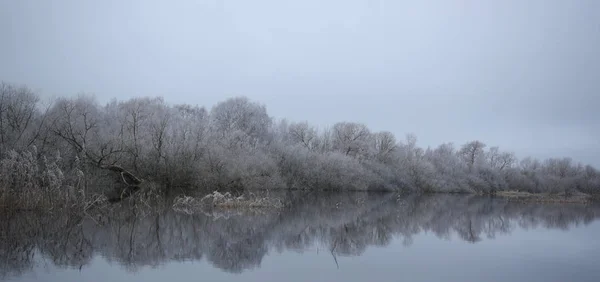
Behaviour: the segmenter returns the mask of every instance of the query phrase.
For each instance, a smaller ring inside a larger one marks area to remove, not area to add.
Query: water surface
[[[0,226],[0,280],[11,281],[331,281],[369,281],[375,279],[390,281],[600,281],[600,224],[597,220],[600,214],[600,207],[596,205],[521,203],[490,197],[448,195],[427,195],[402,197],[392,194],[343,193],[300,193],[286,195],[291,207],[278,212],[209,212],[189,215],[164,208],[142,214],[125,205],[109,215],[81,217],[63,214],[19,214],[3,217]]]

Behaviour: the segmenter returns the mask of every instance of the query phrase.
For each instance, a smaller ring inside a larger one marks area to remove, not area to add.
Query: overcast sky
[[[74,95],[81,92],[94,93],[102,103],[113,97],[121,99],[138,96],[164,96],[169,103],[186,103],[210,106],[229,97],[243,95],[266,105],[271,116],[325,126],[341,120],[363,122],[374,130],[390,130],[401,139],[407,133],[417,134],[420,146],[434,146],[444,142],[462,143],[475,139],[515,152],[520,156],[550,157],[568,155],[579,161],[600,165],[600,1],[594,0],[447,0],[443,1],[327,0],[284,1],[280,0],[112,1],[82,1],[0,0],[0,81],[29,85],[44,97]]]

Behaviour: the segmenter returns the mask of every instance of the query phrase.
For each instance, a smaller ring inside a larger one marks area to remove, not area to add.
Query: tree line
[[[28,87],[3,82],[0,86],[0,199],[7,203],[26,200],[33,205],[49,201],[75,201],[85,200],[111,186],[134,186],[142,182],[155,184],[155,189],[161,193],[230,189],[307,189],[330,190],[374,190],[420,192],[464,192],[493,193],[506,190],[558,193],[592,193],[600,191],[600,172],[591,166],[579,164],[568,158],[553,158],[541,161],[531,158],[519,160],[513,154],[475,140],[459,146],[447,142],[435,148],[420,148],[414,135],[399,140],[389,131],[374,132],[359,122],[339,122],[328,128],[320,129],[307,123],[276,120],[268,115],[266,107],[243,96],[227,99],[209,109],[185,104],[170,105],[162,98],[134,98],[123,101],[114,100],[102,105],[91,96],[87,95],[44,101]]]

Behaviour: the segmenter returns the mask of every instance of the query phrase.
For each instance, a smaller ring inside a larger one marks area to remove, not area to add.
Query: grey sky
[[[360,121],[375,130],[391,130],[401,139],[405,133],[415,133],[424,147],[452,141],[458,144],[475,139],[526,155],[541,157],[567,155],[600,167],[600,1],[592,0],[518,0],[486,1],[475,0],[415,1],[352,0],[252,1],[213,0],[207,1],[74,1],[0,0],[0,80],[28,85],[45,96],[72,95],[82,91],[96,94],[102,102],[114,97],[121,99],[136,96],[163,96],[171,103],[189,103],[209,106],[230,96],[244,95],[267,105],[271,115],[321,125],[330,125],[337,121]]]

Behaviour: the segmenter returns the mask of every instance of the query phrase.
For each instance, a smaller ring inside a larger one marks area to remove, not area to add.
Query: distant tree
[[[399,159],[399,161],[397,173],[398,173],[408,178],[406,182],[408,186],[411,190],[415,190],[423,192],[430,192],[434,190],[433,181],[433,176],[435,172],[435,168],[425,157],[425,151],[417,146],[417,137],[413,134],[407,134],[405,144],[400,144],[396,154]]]
[[[535,172],[540,170],[542,165],[541,164],[539,161],[530,157],[527,157],[522,160],[521,160],[519,164],[522,171],[526,173],[527,172]]]
[[[468,166],[469,170],[472,170],[477,164],[483,160],[484,154],[484,149],[486,146],[485,144],[479,141],[473,141],[468,143],[464,144],[458,152],[458,154],[461,158]]]
[[[343,154],[355,157],[363,155],[367,152],[370,136],[370,132],[367,127],[363,124],[347,122],[341,122],[335,124],[332,131],[333,139],[333,148]]]
[[[242,132],[249,137],[252,143],[256,144],[256,142],[265,140],[267,138],[269,129],[272,123],[272,119],[268,115],[265,106],[252,102],[247,97],[235,97],[219,103],[213,107],[210,114],[212,125],[215,130],[223,135],[234,133],[236,131]]]
[[[315,149],[317,141],[317,131],[313,127],[309,126],[307,122],[302,122],[300,123],[293,123],[289,125],[288,132],[290,141],[294,144],[300,144],[306,148],[310,150]]]
[[[95,160],[94,152],[94,143],[98,140],[93,137],[98,137],[100,113],[95,100],[90,96],[85,96],[81,95],[72,100],[66,99],[59,99],[55,104],[49,113],[53,120],[51,127],[52,132],[67,143],[79,154]]]
[[[436,172],[434,178],[437,189],[441,191],[468,191],[469,189],[467,182],[466,169],[466,165],[457,155],[453,143],[446,143],[439,146],[433,150],[427,153],[427,159],[434,165]]]
[[[334,150],[334,139],[333,132],[331,129],[327,128],[321,132],[316,141],[317,146],[319,150],[321,153],[325,153],[330,152]]]
[[[571,158],[564,158],[560,159],[552,158],[545,161],[544,165],[544,169],[548,174],[562,178],[572,177],[576,175],[577,171],[576,167],[573,166]]]
[[[38,96],[32,92],[29,88],[23,86],[19,87],[5,83],[0,83],[0,156],[4,156],[7,151],[13,149],[22,149],[23,143],[27,144],[24,139],[28,130],[32,127],[37,113],[36,105],[39,100]]]
[[[392,133],[387,131],[379,132],[373,134],[371,140],[372,138],[372,144],[374,152],[376,159],[383,163],[390,163],[393,154],[397,149],[397,142],[395,137]]]
[[[501,171],[508,168],[512,167],[516,160],[516,158],[513,153],[507,152],[500,152],[499,147],[491,147],[486,154],[487,163],[492,167],[490,168],[496,169]]]

